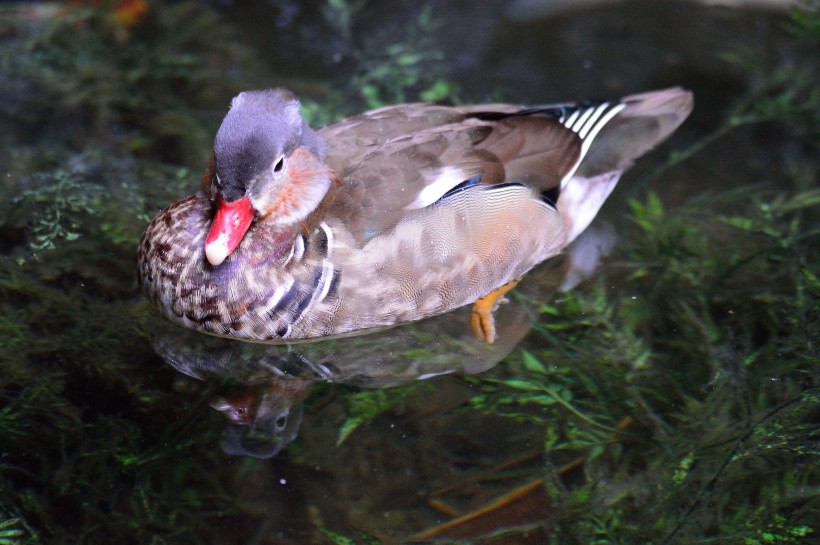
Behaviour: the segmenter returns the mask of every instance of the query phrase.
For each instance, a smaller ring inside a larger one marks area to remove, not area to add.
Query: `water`
[[[518,3],[378,3],[356,10],[285,1],[152,6],[132,24],[117,12],[42,4],[2,6],[0,245],[0,543],[400,543],[416,541],[505,544],[758,542],[809,543],[818,536],[817,365],[818,360],[817,161],[816,33],[793,34],[786,12],[709,7],[687,2],[611,2],[522,21],[509,16]],[[533,270],[498,314],[499,340],[493,347],[477,342],[469,331],[467,309],[404,328],[322,344],[285,348],[204,338],[166,323],[137,293],[134,254],[139,234],[158,209],[197,189],[211,140],[231,96],[243,88],[282,85],[295,90],[316,122],[384,103],[448,95],[464,101],[552,102],[583,97],[610,97],[677,84],[691,88],[697,101],[693,115],[671,139],[627,174],[584,239],[566,257]],[[599,248],[603,264],[582,273],[570,267],[585,248]]]

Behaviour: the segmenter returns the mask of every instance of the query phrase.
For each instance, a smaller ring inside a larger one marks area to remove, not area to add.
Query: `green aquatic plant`
[[[432,8],[429,4],[421,7],[416,18],[407,26],[405,39],[376,50],[372,48],[355,49],[359,55],[358,64],[367,68],[356,73],[352,85],[358,89],[368,108],[375,108],[419,98],[424,101],[433,102],[454,99],[457,90],[453,83],[445,79],[444,54],[435,44],[431,34],[443,24],[433,16]]]
[[[31,90],[24,104],[13,101],[0,107],[11,118],[31,121],[38,132],[70,124],[70,131],[60,135],[76,146],[82,146],[85,138],[97,139],[115,152],[157,157],[179,163],[205,163],[213,121],[196,109],[210,105],[215,98],[225,103],[239,89],[255,81],[249,74],[257,69],[254,59],[211,9],[193,2],[148,7],[148,14],[126,25],[110,12],[110,2],[97,4],[69,5],[53,10],[17,9],[14,29],[17,39],[4,49],[0,61],[4,74]]]
[[[0,512],[12,512],[36,527],[37,543],[104,542],[117,535],[142,542],[178,543],[178,536],[190,535],[191,543],[211,532],[199,516],[204,511],[231,513],[232,506],[202,455],[191,455],[191,447],[198,449],[201,441],[218,442],[218,431],[201,418],[208,404],[191,413],[182,409],[170,427],[156,408],[160,399],[167,403],[173,397],[160,382],[149,386],[140,377],[139,366],[151,360],[151,352],[133,338],[123,339],[127,317],[122,305],[97,305],[94,316],[81,312],[87,303],[74,312],[68,311],[59,318],[73,323],[54,333],[25,321],[29,339],[39,337],[38,346],[28,346],[25,352],[3,353],[0,377],[0,433],[5,453],[0,466]],[[28,308],[35,320],[62,306],[76,309],[78,301],[53,291],[43,309]],[[67,348],[55,335],[68,335],[99,339]],[[103,337],[119,330],[119,341],[104,342]],[[20,291],[2,296],[21,297]]]
[[[339,429],[336,446],[340,446],[355,430],[396,406],[406,396],[426,386],[420,383],[415,383],[404,387],[394,388],[389,391],[379,389],[375,390],[367,390],[353,393],[347,397],[348,415]]]
[[[217,117],[208,113],[214,102],[225,104],[237,89],[251,85],[257,64],[214,11],[189,1],[167,6],[148,5],[148,14],[126,22],[112,14],[111,2],[47,6],[43,10],[17,6],[0,8],[0,20],[15,39],[5,41],[0,52],[0,63],[4,76],[0,88],[5,96],[25,97],[0,103],[0,115],[26,129],[25,143],[36,139],[36,144],[22,143],[10,133],[2,136],[12,142],[0,154],[0,162],[7,158],[9,170],[0,185],[0,194],[8,197],[0,225],[14,233],[25,231],[26,248],[15,248],[15,259],[20,262],[88,235],[100,236],[114,244],[134,247],[144,225],[158,208],[189,192],[198,182],[183,168],[165,166],[154,161],[205,165]],[[181,191],[181,178],[188,189]]]
[[[791,543],[816,535],[818,460],[816,417],[820,292],[817,271],[820,243],[820,193],[816,188],[816,169],[796,155],[786,165],[786,178],[777,189],[759,186],[719,191],[692,198],[683,206],[669,210],[655,192],[629,199],[632,227],[619,262],[588,288],[541,307],[543,318],[535,329],[547,345],[528,345],[508,360],[508,377],[479,376],[466,379],[482,392],[472,397],[470,408],[543,425],[545,451],[555,467],[575,455],[584,461],[584,485],[549,480],[552,495],[565,501],[575,523],[560,535],[578,542],[725,543]],[[633,196],[668,169],[693,158],[717,140],[745,127],[776,122],[809,149],[816,150],[820,98],[813,71],[817,59],[818,3],[814,2],[792,12],[790,32],[794,38],[795,54],[786,59],[761,57],[753,45],[740,45],[722,57],[751,75],[754,83],[735,103],[717,129],[686,150],[673,152],[667,161],[628,188]],[[765,467],[766,479],[752,477]],[[605,288],[612,283],[624,286],[616,291]]]
[[[790,14],[790,20],[787,29],[794,38],[795,54],[785,57],[761,57],[760,52],[751,45],[738,44],[733,50],[723,53],[721,57],[752,75],[755,83],[746,97],[738,102],[729,118],[730,126],[735,127],[750,123],[759,123],[765,121],[777,121],[788,126],[800,136],[816,138],[820,132],[820,91],[817,87],[813,65],[818,59],[816,44],[820,38],[820,3],[816,0],[810,0],[803,2],[798,2]]]
[[[320,8],[320,9],[326,21],[340,36],[346,49],[352,49],[354,36],[354,21],[359,14],[368,5],[368,0],[327,0]]]
[[[578,521],[569,534],[581,542],[614,542],[693,543],[716,523],[717,543],[755,542],[776,535],[784,544],[814,533],[811,483],[820,477],[810,460],[819,461],[814,421],[819,388],[812,376],[820,355],[820,294],[815,273],[820,237],[817,227],[818,193],[814,188],[787,194],[755,188],[753,199],[748,189],[711,197],[709,203],[696,199],[673,211],[666,211],[657,195],[630,202],[636,232],[626,249],[627,281],[617,294],[606,290],[606,274],[588,289],[542,307],[544,317],[535,330],[547,340],[546,346],[527,348],[508,360],[508,377],[477,376],[466,379],[482,391],[471,399],[471,408],[507,417],[529,420],[543,426],[545,452],[557,465],[579,455],[584,463],[585,485],[568,490],[559,484],[554,493],[563,498]],[[763,466],[771,478],[760,480],[751,476]],[[773,521],[785,519],[788,523],[773,531]],[[639,523],[648,516],[655,521],[651,526]]]
[[[334,532],[324,528],[319,528],[320,532],[327,538],[332,545],[381,545],[380,541],[373,537],[363,533],[360,534],[359,539],[351,538],[336,532]]]
[[[0,224],[13,228],[25,224],[28,252],[19,252],[16,258],[19,263],[65,244],[74,242],[82,236],[95,235],[117,246],[133,248],[154,210],[188,192],[197,184],[189,169],[147,162],[136,163],[128,158],[109,158],[100,155],[96,149],[72,157],[51,170],[45,170],[19,180],[17,186],[25,188],[11,199],[12,206],[7,217]],[[140,181],[147,178],[157,181],[155,189],[147,189]]]
[[[772,50],[763,49],[754,41],[736,43],[731,49],[717,53],[716,57],[744,74],[750,83],[744,93],[735,99],[716,128],[689,147],[673,151],[667,160],[630,185],[630,192],[634,194],[647,188],[648,184],[669,169],[695,157],[731,133],[749,127],[772,124],[784,127],[816,156],[820,151],[817,144],[820,140],[820,90],[816,83],[816,68],[819,58],[817,44],[820,40],[820,1],[816,0],[797,1],[791,10],[788,24],[784,25],[792,38],[788,55],[777,54]],[[787,156],[785,168],[799,188],[808,188],[816,184],[817,169],[811,161],[805,164]]]
[[[775,514],[769,521],[761,520],[757,513],[752,513],[748,520],[747,525],[751,531],[751,535],[744,537],[743,545],[752,545],[783,544],[802,544],[807,542],[814,533],[814,529],[806,525],[797,525],[791,524],[788,518],[781,514]]]
[[[19,437],[25,435],[25,425],[23,415],[10,406],[7,406],[0,409],[0,433],[4,437],[10,440],[15,437]]]
[[[103,187],[87,183],[81,174],[73,173],[67,170],[59,169],[51,173],[40,173],[23,182],[24,187],[36,186],[17,195],[13,200],[13,204],[20,206],[26,204],[31,206],[31,232],[29,246],[33,253],[56,248],[54,243],[61,239],[68,241],[76,240],[81,235],[81,226],[89,215],[97,215],[104,195]]]
[[[0,545],[23,545],[27,543],[34,542],[26,537],[28,533],[21,518],[17,517],[6,518],[0,515]]]
[[[399,35],[366,35],[356,32],[357,22],[367,4],[367,0],[328,0],[321,10],[328,24],[340,38],[340,60],[350,65],[349,72],[345,74],[344,83],[323,97],[321,105],[307,97],[302,100],[305,115],[312,124],[319,125],[335,120],[342,114],[354,113],[351,107],[379,108],[391,104],[419,100],[430,102],[457,102],[458,86],[449,79],[444,53],[435,41],[434,33],[443,23],[435,17],[432,4],[425,3],[417,11],[416,15],[408,20]]]

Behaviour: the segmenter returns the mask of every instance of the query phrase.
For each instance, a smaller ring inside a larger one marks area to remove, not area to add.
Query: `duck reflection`
[[[470,326],[470,307],[464,307],[442,315],[369,334],[290,344],[253,343],[206,335],[173,324],[161,318],[149,320],[147,327],[154,349],[166,362],[185,375],[216,384],[218,393],[210,402],[210,406],[224,415],[227,421],[221,446],[227,454],[268,458],[275,455],[296,438],[303,418],[302,404],[317,382],[339,383],[364,388],[389,388],[450,373],[476,374],[491,368],[511,352],[531,329],[538,318],[540,303],[551,300],[556,291],[571,289],[595,271],[602,257],[608,254],[616,240],[613,230],[606,224],[589,230],[572,245],[564,256],[548,261],[526,276],[510,296],[511,303],[501,305],[495,312],[497,335],[494,344],[489,344],[475,337]]]

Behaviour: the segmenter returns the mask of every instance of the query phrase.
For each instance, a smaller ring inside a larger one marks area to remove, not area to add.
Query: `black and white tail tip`
[[[582,146],[578,159],[573,167],[562,179],[561,186],[563,188],[587,154],[593,141],[603,127],[613,119],[627,105],[622,103],[612,104],[608,102],[602,102],[589,105],[580,105],[562,108],[559,122],[577,134],[582,139]]]

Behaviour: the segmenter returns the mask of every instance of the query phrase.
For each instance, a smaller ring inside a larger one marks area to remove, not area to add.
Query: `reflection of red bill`
[[[250,425],[256,416],[258,406],[257,397],[254,391],[250,390],[228,398],[218,397],[210,403],[211,407],[223,413],[228,420],[239,425]]]
[[[205,252],[207,260],[214,266],[220,265],[235,249],[239,244],[254,218],[254,212],[247,195],[229,204],[220,195],[217,199],[217,211],[205,242]]]

